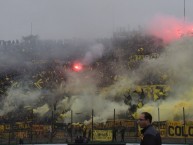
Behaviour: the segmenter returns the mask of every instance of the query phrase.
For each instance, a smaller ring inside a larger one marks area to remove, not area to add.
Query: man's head
[[[145,128],[147,126],[151,124],[152,120],[152,115],[150,113],[146,112],[142,112],[140,115],[140,116],[137,123],[139,124],[141,128]]]

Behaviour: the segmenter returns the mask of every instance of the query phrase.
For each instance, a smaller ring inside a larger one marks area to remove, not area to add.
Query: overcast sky
[[[20,39],[24,36],[30,35],[31,31],[31,23],[32,25],[32,34],[37,35],[42,39],[56,39],[79,38],[99,38],[108,37],[112,36],[113,31],[115,31],[121,28],[130,29],[136,29],[140,26],[143,27],[157,15],[173,16],[180,19],[184,19],[184,0],[0,0],[0,40],[11,40]],[[193,0],[186,0],[186,19],[192,22],[193,20]]]

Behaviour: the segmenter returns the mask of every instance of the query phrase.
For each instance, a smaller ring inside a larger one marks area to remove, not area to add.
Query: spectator
[[[115,128],[114,127],[113,132],[112,141],[118,141],[116,139],[117,133],[117,129]]]
[[[151,125],[152,121],[152,116],[151,114],[147,112],[142,112],[144,113],[141,113],[139,118],[138,121],[139,126],[142,128],[141,133],[142,137],[141,135],[141,141],[140,145],[161,145],[162,143],[161,137],[157,130]]]
[[[23,145],[23,139],[21,137],[19,140],[19,145]]]
[[[124,142],[125,130],[125,128],[123,127],[120,132],[121,134],[121,142]]]

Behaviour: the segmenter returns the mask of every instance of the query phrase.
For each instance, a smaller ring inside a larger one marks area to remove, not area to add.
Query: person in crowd
[[[141,141],[140,145],[161,145],[162,143],[161,137],[159,132],[153,127],[151,123],[152,123],[152,115],[150,113],[146,112],[142,112],[140,115],[139,120],[138,118],[138,123],[140,127],[141,129],[142,127],[141,134]]]
[[[84,142],[84,138],[81,136],[77,136],[75,140],[75,143],[83,143]]]
[[[120,132],[121,134],[121,142],[124,142],[125,130],[125,128],[123,127]]]
[[[89,129],[88,136],[88,141],[92,140],[91,139],[91,135],[92,135],[91,129]]]
[[[19,140],[19,145],[23,145],[23,139],[21,137]]]
[[[113,128],[113,133],[112,131],[113,136],[112,137],[112,141],[117,141],[116,137],[117,135],[117,129],[115,128]]]

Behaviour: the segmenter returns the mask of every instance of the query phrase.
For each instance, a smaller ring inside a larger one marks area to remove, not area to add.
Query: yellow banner
[[[0,132],[4,132],[5,128],[4,130],[4,125],[0,125]]]
[[[9,131],[10,129],[10,125],[9,124],[5,124],[4,126],[4,130]]]
[[[19,129],[29,129],[30,127],[30,125],[24,122],[16,122],[15,125],[16,128]]]
[[[26,131],[24,132],[16,132],[16,134],[15,134],[17,138],[27,138],[28,137],[28,133]]]
[[[112,130],[94,130],[93,133],[93,140],[96,141],[112,141]]]
[[[33,130],[33,131],[38,132],[43,132],[44,130],[44,125],[34,125],[32,126]]]
[[[9,137],[9,133],[1,133],[0,136],[1,139],[8,139]]]
[[[51,130],[51,125],[44,125],[44,131],[46,132],[50,132]]]
[[[167,127],[167,121],[162,121],[158,122],[160,121],[156,121],[152,123],[153,125],[156,129],[157,130],[160,132],[161,137],[167,137],[167,131],[166,133]]]
[[[116,127],[127,127],[125,128],[132,127],[136,127],[136,121],[127,120],[121,119],[117,119],[119,120],[115,120],[115,124],[114,125],[114,120],[108,120],[106,123],[106,128],[111,128],[115,126]]]
[[[63,130],[62,132],[60,131],[61,132],[57,132],[55,136],[55,138],[60,139],[64,139],[65,134],[64,134]]]
[[[186,137],[189,138],[193,138],[193,125],[189,125],[187,122],[185,126],[184,125],[182,122],[170,121],[167,126],[168,137],[177,138],[182,138]]]

